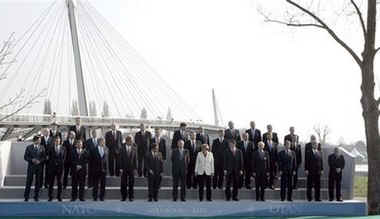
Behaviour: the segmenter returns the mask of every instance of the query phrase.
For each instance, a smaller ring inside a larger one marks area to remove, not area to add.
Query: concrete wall
[[[8,176],[8,165],[10,156],[11,146],[11,142],[7,141],[2,141],[4,142],[0,142],[0,186],[3,186],[4,178],[7,174]]]

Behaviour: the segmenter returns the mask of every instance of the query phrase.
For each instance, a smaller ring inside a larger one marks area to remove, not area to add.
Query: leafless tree
[[[341,13],[347,20],[351,19],[355,19],[358,31],[354,31],[350,34],[360,34],[361,39],[361,47],[359,52],[352,46],[356,45],[343,39],[341,32],[337,32],[341,26],[335,24],[323,14],[329,11],[332,12],[331,8],[327,7],[320,11],[321,4],[331,4],[338,1],[306,0],[282,0],[281,2],[287,5],[288,8],[284,10],[285,15],[279,19],[272,14],[260,11],[266,22],[271,22],[297,28],[312,28],[327,33],[331,38],[338,45],[342,47],[358,66],[361,74],[361,102],[366,138],[368,157],[368,193],[367,198],[369,214],[380,214],[380,161],[379,157],[380,151],[379,118],[380,113],[379,108],[380,102],[380,98],[375,96],[375,82],[374,65],[375,57],[380,49],[379,45],[376,45],[377,11],[379,5],[377,0],[344,0],[344,4],[341,7]],[[315,41],[311,43],[319,43]]]
[[[0,121],[3,121],[30,107],[35,104],[38,103],[39,99],[43,97],[45,92],[45,88],[39,92],[35,94],[28,94],[24,89],[19,90],[14,96],[10,98],[1,105],[0,106],[0,111],[1,115],[0,117]],[[15,40],[14,38],[14,34],[11,34],[9,38],[5,41],[3,43],[0,48],[0,67],[10,65],[16,61],[15,59],[11,59],[12,51],[14,44]],[[4,73],[0,73],[0,81],[6,81],[7,77],[8,77],[7,73],[3,72]]]
[[[326,125],[316,124],[318,125],[314,125],[313,129],[316,134],[318,138],[320,143],[321,143],[322,147],[326,145],[327,140],[328,136],[331,132],[331,129]]]

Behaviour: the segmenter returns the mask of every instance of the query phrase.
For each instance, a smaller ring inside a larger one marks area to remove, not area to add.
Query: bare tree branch
[[[361,26],[362,32],[363,30],[363,36],[365,40],[366,38],[367,33],[364,21],[362,14],[362,13],[359,8],[355,1],[356,0],[350,0],[351,3],[354,7],[357,13]]]
[[[46,90],[45,89],[39,92],[39,93],[28,98],[25,99],[27,99],[26,102],[23,103],[18,106],[16,106],[16,109],[11,112],[13,113],[10,113],[2,117],[0,117],[0,121],[6,120],[7,119],[18,113],[23,110],[30,107],[35,104],[38,103],[38,99],[42,98],[43,97]]]
[[[286,2],[287,2],[301,11],[308,15],[312,18],[318,23],[322,26],[324,27],[324,28],[338,44],[339,44],[352,56],[359,66],[362,66],[362,62],[358,55],[354,52],[352,48],[345,43],[326,23],[320,18],[315,14],[309,10],[297,3],[292,0],[286,0]]]

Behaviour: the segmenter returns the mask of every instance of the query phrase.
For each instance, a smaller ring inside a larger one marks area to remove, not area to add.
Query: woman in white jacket
[[[201,148],[202,149],[197,155],[195,169],[195,173],[197,176],[199,184],[199,200],[203,202],[203,192],[204,186],[206,183],[206,197],[207,201],[212,201],[211,196],[211,178],[214,174],[214,160],[212,152],[209,151],[209,147],[207,144],[203,144]]]

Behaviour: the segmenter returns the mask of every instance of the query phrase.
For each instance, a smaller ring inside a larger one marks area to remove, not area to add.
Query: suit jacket
[[[64,141],[62,138],[62,133],[61,132],[57,130],[55,133],[55,135],[52,130],[50,130],[50,134],[49,135],[54,138],[58,137],[62,140],[60,141]]]
[[[79,131],[75,125],[73,127],[72,125],[69,129],[69,131],[74,131],[76,135],[76,139],[79,140],[79,139],[83,141],[83,142],[87,139],[86,136],[86,130],[84,126],[80,126],[79,129]]]
[[[44,146],[44,147],[46,150],[53,144],[54,140],[54,138],[49,135],[47,139],[45,136],[42,136],[41,139],[41,145]]]
[[[89,158],[89,153],[86,149],[82,149],[82,153],[80,154],[78,153],[76,148],[73,148],[72,151],[72,162],[73,172],[76,173],[81,172],[79,173],[87,175],[87,165]],[[81,167],[78,171],[77,166],[79,166]]]
[[[158,143],[159,147],[159,151],[162,155],[163,160],[166,160],[166,140],[163,138],[161,136]],[[157,143],[156,140],[156,138],[152,138],[151,140],[151,144]]]
[[[272,133],[272,141],[276,143],[278,146],[279,142],[277,133],[273,132]],[[267,142],[267,141],[269,137],[269,133],[267,132],[263,134],[263,141],[264,143]]]
[[[235,156],[233,153],[230,149],[228,149],[225,151],[224,160],[224,170],[227,171],[227,174],[231,174],[231,173],[235,174],[239,174],[243,169],[244,165],[244,160],[242,152],[237,147],[235,150]]]
[[[183,155],[181,158],[180,154],[180,150],[177,148],[178,149],[174,149],[171,156],[172,164],[172,176],[185,176],[187,172],[190,160],[190,157],[189,152],[187,149],[183,149]]]
[[[320,174],[321,171],[323,171],[323,162],[322,151],[321,153],[318,149],[314,154],[312,149],[310,152],[309,150],[305,157],[305,170],[309,171],[309,174]]]
[[[191,140],[187,140],[185,143],[185,144],[184,148],[188,150],[189,151],[190,159],[189,167],[190,171],[194,171],[196,160],[197,155],[200,150],[201,152],[201,147],[200,149],[201,144],[200,142],[195,140],[195,148]]]
[[[159,151],[156,158],[154,158],[152,153],[150,152],[149,151],[146,155],[144,162],[145,162],[145,166],[148,171],[152,170],[153,171],[153,175],[160,175],[163,171],[163,162],[162,155]]]
[[[223,166],[224,154],[228,147],[227,143],[223,138],[223,141],[222,142],[219,138],[215,138],[212,144],[211,150],[213,154],[214,158],[215,166],[219,166],[217,167]]]
[[[66,159],[67,153],[66,149],[62,144],[60,147],[59,151],[56,151],[56,149],[55,145],[52,145],[52,146],[48,148],[47,153],[48,160],[47,161],[48,170],[53,173],[56,169],[58,172],[62,172],[64,167],[64,163]]]
[[[150,142],[152,137],[150,132],[146,130],[144,136],[141,131],[140,131],[135,134],[135,138],[134,139],[137,146],[137,153],[140,155],[145,156],[145,154],[149,151],[151,144]]]
[[[343,170],[345,166],[345,160],[343,155],[336,156],[333,152],[332,154],[330,154],[328,158],[329,170],[329,174],[337,174],[337,173],[336,169],[339,168]]]
[[[108,131],[105,136],[105,142],[106,146],[109,150],[109,153],[118,154],[120,153],[120,149],[122,144],[122,134],[120,131],[116,130],[114,135],[112,130],[110,131]]]
[[[310,142],[306,144],[305,147],[305,160],[306,158],[306,154],[311,151],[312,151],[312,143]],[[317,150],[321,151],[322,149],[321,150],[321,145],[322,144],[318,143],[317,148]]]
[[[270,170],[270,157],[268,152],[264,150],[262,151],[264,152],[260,152],[260,150],[258,150],[254,152],[254,153],[252,161],[252,171],[257,174],[259,174],[268,173]]]
[[[103,150],[104,152],[103,156],[101,156],[98,145],[97,147],[96,145],[95,147],[91,148],[90,157],[91,169],[88,171],[91,171],[95,173],[101,173],[99,172],[107,173],[108,167],[108,158],[109,152],[106,146]]]
[[[120,161],[120,167],[123,171],[124,173],[129,172],[129,173],[135,171],[137,168],[137,154],[136,145],[133,144],[128,155],[126,148],[126,144],[123,144],[122,148],[121,146]]]
[[[246,129],[246,133],[248,133],[249,137],[249,141],[253,142],[255,147],[254,149],[256,150],[257,148],[258,142],[262,141],[261,131],[259,129],[255,129],[253,133],[252,128],[251,128],[247,130]]]
[[[296,170],[296,165],[297,167],[296,160],[296,156],[295,152],[289,149],[289,153],[286,153],[286,150],[281,151],[279,154],[278,158],[279,170],[283,172],[283,173],[292,174],[294,170],[295,172]]]
[[[236,141],[237,145],[241,142],[241,138],[239,130],[235,129],[231,130],[232,129],[226,129],[225,131],[225,135],[224,137],[227,141],[233,139]]]
[[[290,148],[291,150],[295,152],[296,157],[296,161],[297,167],[298,168],[302,162],[302,158],[301,145],[299,143],[299,136],[297,135],[293,135],[289,134],[284,137],[284,142],[287,141],[288,141],[292,142]]]
[[[272,166],[273,167],[277,166],[278,156],[278,143],[277,143],[274,141],[272,141],[272,143],[271,148],[268,141],[269,140],[265,141],[265,143],[264,150],[267,151],[270,157],[270,161]]]
[[[207,134],[197,133],[196,136],[196,140],[201,142],[201,144],[206,144],[210,145],[209,139],[209,135]]]
[[[97,139],[90,138],[88,139],[87,140],[84,145],[85,147],[88,151],[92,151],[97,145]]]
[[[214,160],[213,155],[211,152],[207,152],[206,158],[204,155],[202,151],[199,151],[197,155],[195,169],[195,174],[198,175],[202,175],[205,173],[209,176],[213,175],[215,171],[214,170]]]
[[[73,145],[72,143],[71,145],[69,140],[67,140],[63,142],[63,146],[65,149],[67,154],[66,157],[65,162],[67,163],[71,163],[72,161],[72,150],[73,150],[75,146],[74,147],[74,143],[75,139],[73,142]]]
[[[24,160],[28,162],[28,171],[30,170],[34,170],[39,168],[42,167],[42,163],[45,161],[46,157],[46,152],[44,147],[40,145],[38,149],[39,150],[35,149],[33,144],[27,146],[24,154]],[[36,159],[40,161],[40,164],[34,164],[32,161],[32,159]]]
[[[180,130],[176,130],[173,135],[172,144],[171,146],[172,150],[177,148],[177,143],[179,140],[183,140],[185,143],[187,139],[187,135],[186,137],[185,133],[182,135]]]
[[[246,149],[245,147],[245,143],[243,140],[239,146],[240,151],[241,149],[243,156],[245,170],[246,169],[250,171],[251,171],[251,161],[253,156],[254,148],[254,143],[250,141],[247,142]]]

